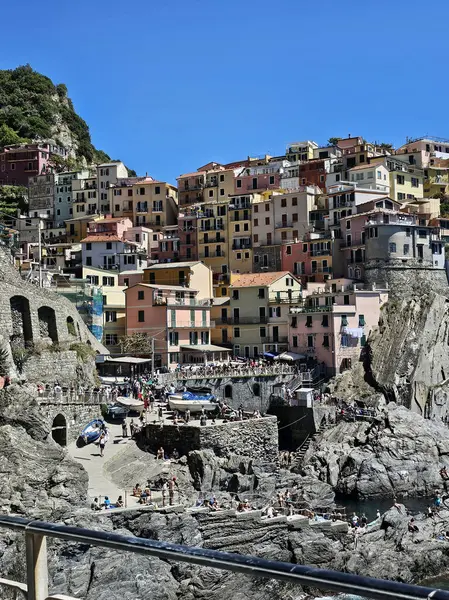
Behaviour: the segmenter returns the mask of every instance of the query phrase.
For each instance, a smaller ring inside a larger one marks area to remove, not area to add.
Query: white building
[[[82,249],[82,266],[101,268],[108,270],[124,271],[125,270],[142,270],[148,266],[147,250],[141,243],[133,242],[122,239],[117,235],[90,235],[81,241]]]
[[[112,212],[108,197],[108,190],[111,185],[116,183],[119,178],[128,178],[128,172],[126,167],[123,162],[119,161],[112,162],[101,164],[97,166],[97,186],[99,198],[97,198],[98,204],[97,204],[99,212],[106,213]]]

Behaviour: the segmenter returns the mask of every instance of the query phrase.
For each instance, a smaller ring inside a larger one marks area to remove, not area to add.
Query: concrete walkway
[[[67,449],[71,457],[78,462],[83,465],[88,474],[89,479],[88,492],[88,496],[92,498],[102,496],[102,501],[106,495],[114,503],[121,494],[124,498],[125,490],[120,489],[106,476],[104,466],[107,461],[122,451],[129,444],[135,444],[130,438],[122,438],[122,428],[120,423],[107,423],[109,434],[109,440],[106,445],[103,459],[100,455],[100,451],[98,446],[93,443],[82,448],[77,448],[75,443],[70,444]],[[133,498],[130,494],[128,489],[128,505],[137,503],[137,499]],[[130,418],[127,418],[129,432],[129,426]]]

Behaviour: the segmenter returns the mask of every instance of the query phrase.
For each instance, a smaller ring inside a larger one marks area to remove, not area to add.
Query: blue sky
[[[11,68],[27,63],[56,82],[66,84],[77,111],[89,124],[94,145],[138,171],[173,183],[180,173],[192,171],[211,160],[229,162],[250,155],[281,154],[287,143],[310,138],[322,144],[331,136],[362,135],[367,139],[401,144],[407,136],[434,135],[449,138],[446,102],[448,94],[447,65],[447,30],[449,2],[442,0],[424,3],[420,0],[379,0],[375,3],[358,0],[323,0],[309,3],[302,0],[216,0],[173,0],[164,3],[153,0],[75,0],[47,0],[44,4],[24,0],[2,6],[3,29],[0,68]]]

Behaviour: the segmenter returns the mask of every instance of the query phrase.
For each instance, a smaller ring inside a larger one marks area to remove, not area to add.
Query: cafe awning
[[[277,352],[266,352],[262,355],[266,358],[270,359],[274,359],[279,356],[279,353]]]
[[[229,352],[233,351],[229,348],[222,347],[211,344],[204,344],[200,345],[180,345],[180,348],[183,350],[195,351],[203,353],[206,352]]]
[[[290,362],[294,362],[305,359],[307,357],[306,356],[302,354],[298,354],[291,352],[284,352],[275,358],[277,359],[275,360],[284,360]]]

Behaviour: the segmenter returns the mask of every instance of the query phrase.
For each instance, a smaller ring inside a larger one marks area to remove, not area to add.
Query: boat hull
[[[126,408],[131,411],[140,412],[144,410],[144,402],[135,399],[124,397],[118,397],[115,401],[115,403]]]
[[[99,439],[102,431],[103,431],[104,421],[101,419],[95,419],[89,423],[82,431],[76,442],[77,447],[80,448],[92,443],[93,443]]]
[[[207,400],[189,400],[177,397],[175,395],[169,397],[168,401],[169,405],[172,410],[177,410],[181,412],[184,412],[189,409],[191,413],[201,412],[203,408],[207,412],[211,412],[215,410],[219,406],[215,403]]]

